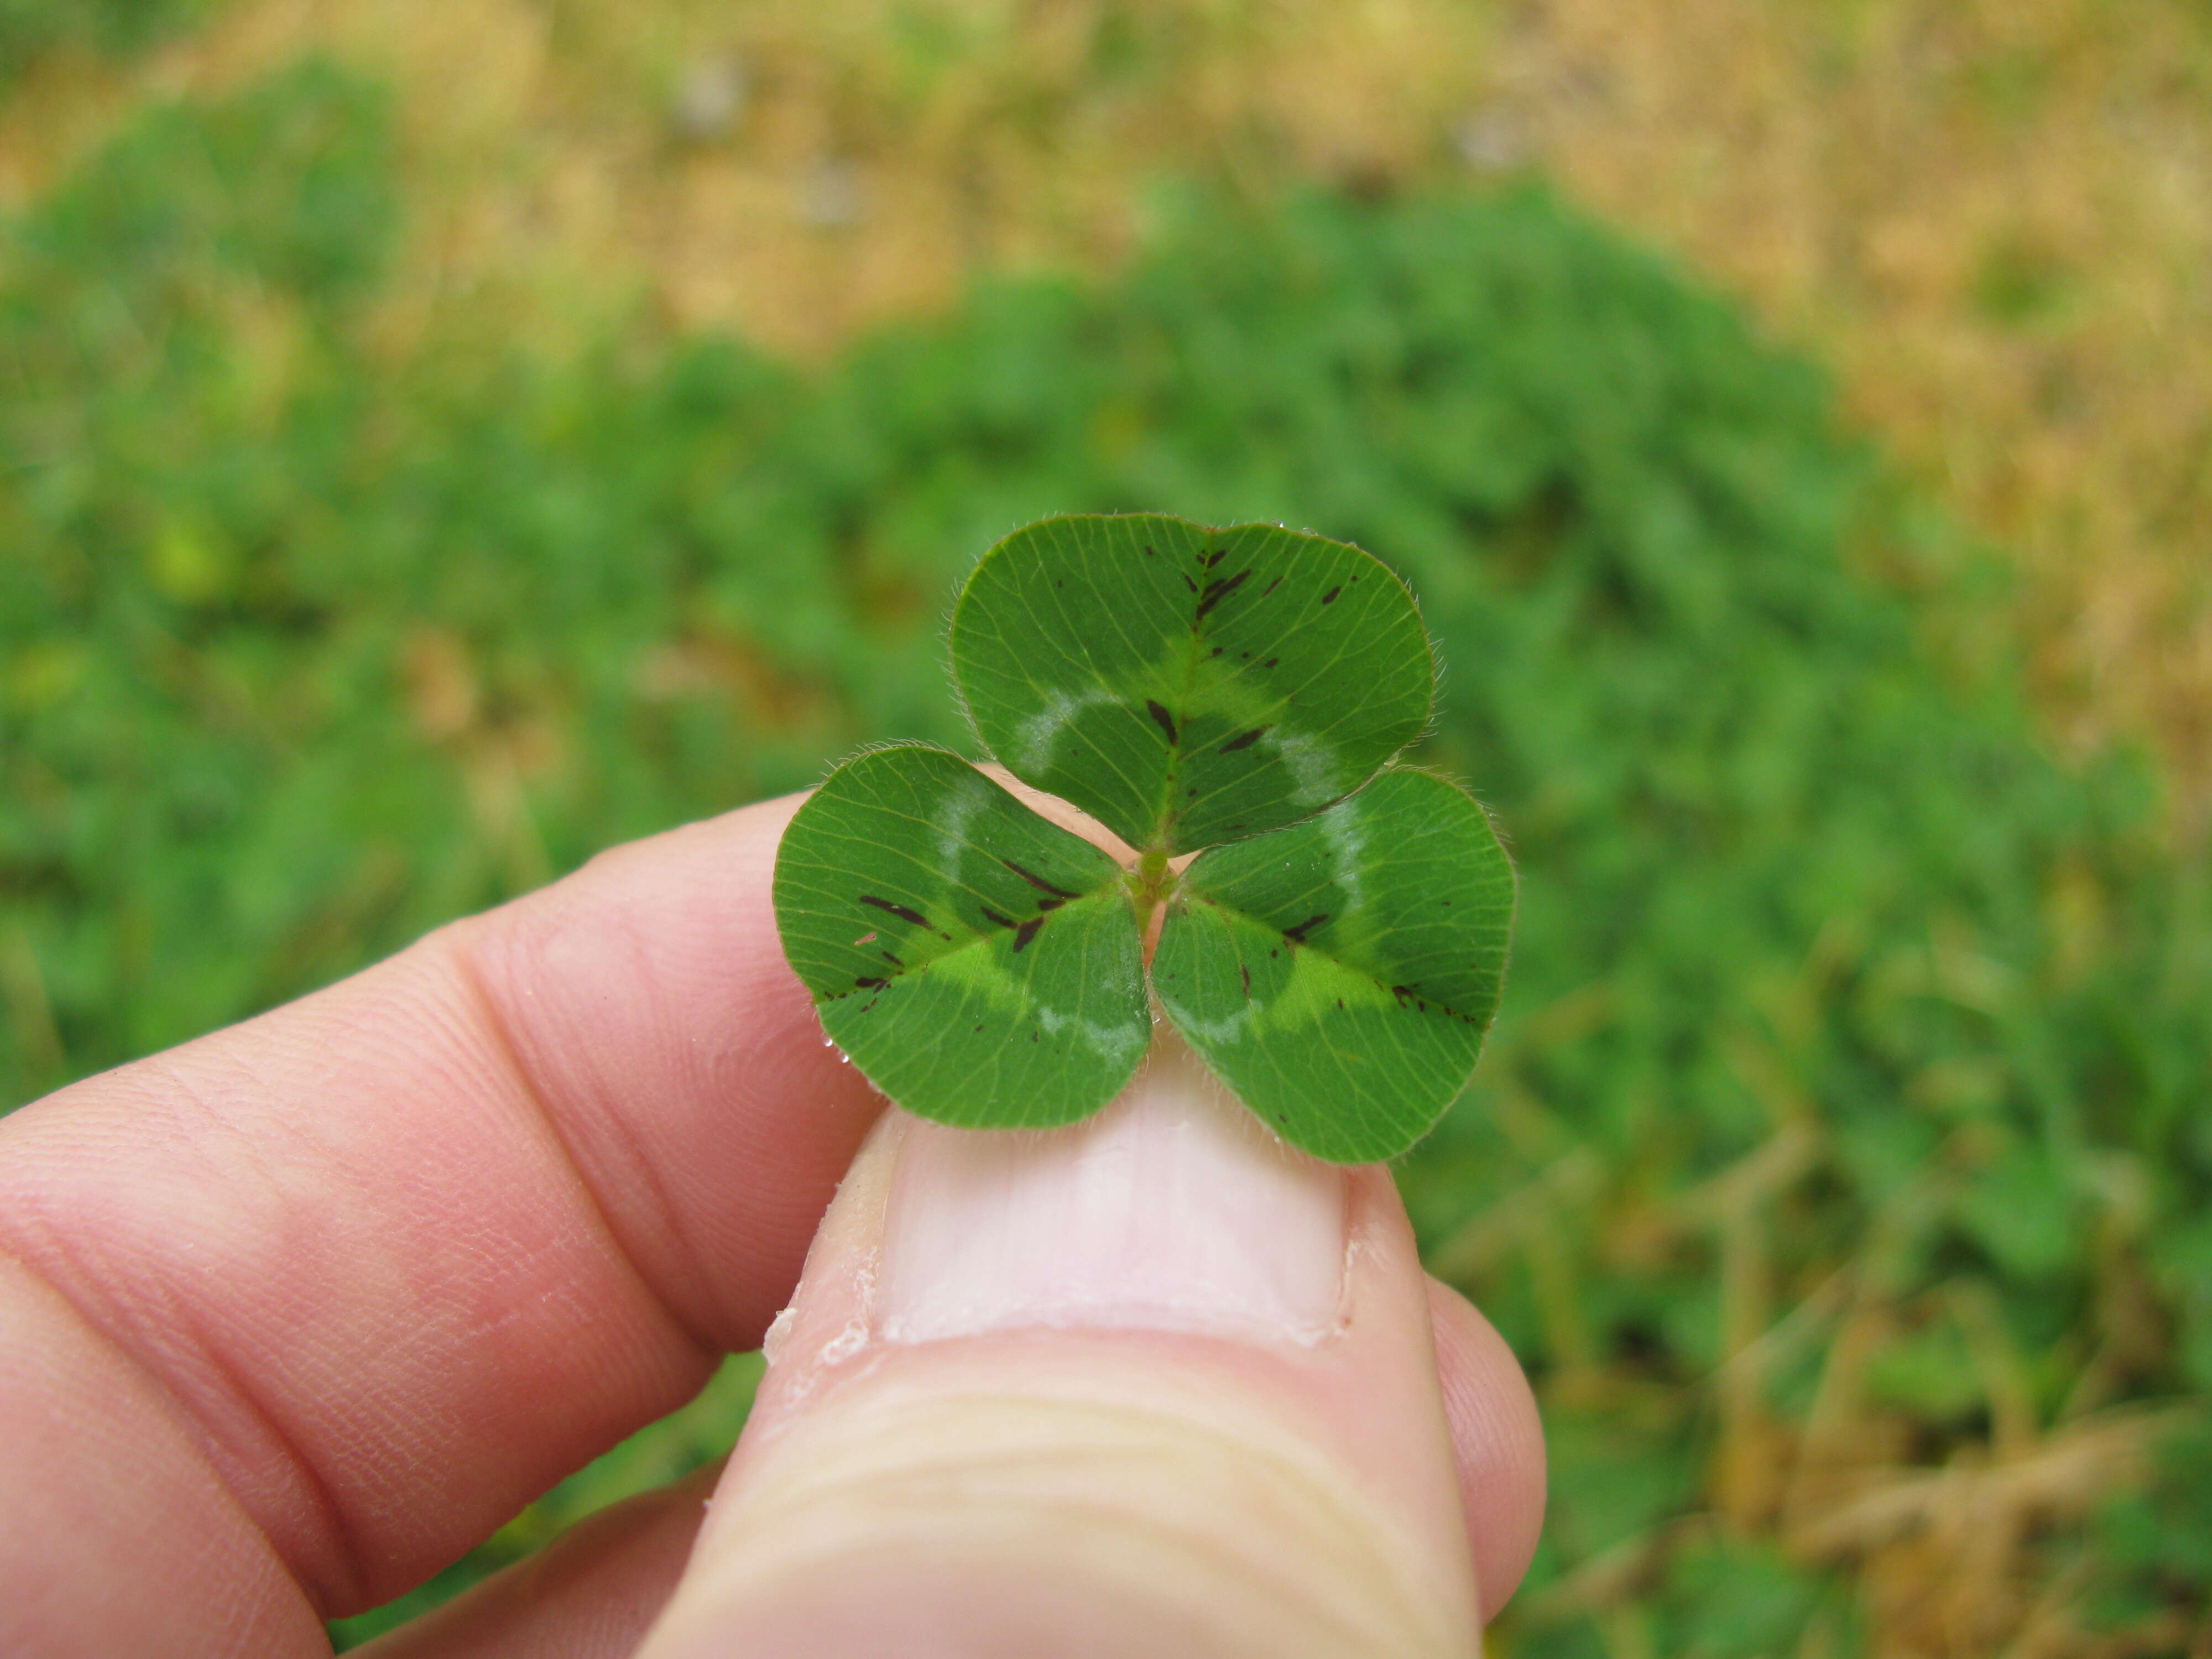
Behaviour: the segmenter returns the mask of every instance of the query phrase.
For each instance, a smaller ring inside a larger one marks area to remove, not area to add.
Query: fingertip
[[[1540,1419],[1528,1380],[1510,1347],[1485,1316],[1459,1291],[1431,1278],[1427,1287],[1446,1416],[1454,1446],[1484,1619],[1494,1618],[1516,1590],[1534,1557],[1546,1504],[1546,1457]]]

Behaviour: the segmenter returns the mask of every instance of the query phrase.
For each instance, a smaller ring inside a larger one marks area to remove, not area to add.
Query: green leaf
[[[1046,1127],[1078,1121],[1109,1100],[1126,1083],[1151,1039],[1139,933],[1121,869],[1099,849],[1042,818],[962,758],[916,744],[866,752],[837,769],[794,816],[780,844],[773,892],[785,954],[814,999],[826,1034],[875,1085],[910,1112],[972,1127]]]
[[[1293,823],[1346,797],[1425,727],[1434,692],[1430,645],[1409,592],[1383,564],[1347,544],[1261,524],[1214,530],[1174,517],[1069,516],[1029,526],[995,545],[971,574],[953,615],[951,650],[956,678],[980,737],[1016,777],[1085,808],[1136,848],[1184,852]]]
[[[1164,1009],[1212,1069],[1287,1140],[1334,1162],[1366,1162],[1401,1153],[1428,1130],[1469,1079],[1498,999],[1514,905],[1514,872],[1483,809],[1457,787],[1422,772],[1392,769],[1358,793],[1308,822],[1206,853],[1190,866],[1168,908],[1152,973]]]

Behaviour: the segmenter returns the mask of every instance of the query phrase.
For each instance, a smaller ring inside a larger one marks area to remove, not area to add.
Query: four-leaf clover
[[[1417,1141],[1468,1082],[1499,997],[1514,902],[1514,872],[1483,809],[1454,783],[1390,762],[1427,726],[1435,684],[1434,656],[1410,592],[1384,565],[1352,546],[1262,524],[1215,529],[1168,516],[1091,516],[1053,519],[1020,530],[988,552],[964,585],[951,626],[953,674],[978,738],[1015,778],[1085,810],[1137,851],[1130,866],[1041,817],[957,755],[916,744],[868,750],[836,769],[793,817],[779,849],[774,895],[785,952],[815,1000],[825,1032],[884,1093],[917,1115],[970,1127],[1038,1127],[1081,1120],[1122,1089],[1152,1039],[1145,940],[1158,920],[1150,996],[1213,1072],[1287,1141],[1338,1163],[1388,1158]]]

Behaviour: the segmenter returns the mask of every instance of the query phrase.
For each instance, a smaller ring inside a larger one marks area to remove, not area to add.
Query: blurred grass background
[[[1498,1647],[1541,1656],[2212,1655],[2212,12],[2183,0],[1378,0],[758,1],[0,0],[0,1105],[283,999],[634,835],[804,781],[866,737],[956,741],[936,636],[963,565],[1012,524],[1048,511],[1138,507],[1286,520],[1362,541],[1415,581],[1449,665],[1437,751],[1502,811],[1524,875],[1508,1006],[1474,1090],[1402,1172],[1433,1265],[1486,1306],[1536,1376],[1554,1447],[1553,1522]],[[757,1361],[736,1359],[701,1401],[574,1478],[416,1597],[337,1628],[355,1643],[532,1548],[580,1513],[714,1455],[741,1421]]]

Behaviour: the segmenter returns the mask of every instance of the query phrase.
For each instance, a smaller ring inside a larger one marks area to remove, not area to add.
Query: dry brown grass
[[[1222,0],[1199,5],[1152,0],[892,3],[888,0],[766,0],[741,7],[675,0],[608,8],[562,0],[233,0],[213,28],[118,83],[79,76],[41,88],[0,127],[0,191],[21,198],[149,88],[218,88],[315,48],[387,75],[402,88],[415,234],[405,298],[421,312],[492,294],[508,329],[546,331],[647,295],[672,322],[728,325],[784,350],[817,353],[875,320],[942,304],[974,270],[1036,264],[1095,266],[1119,257],[1142,228],[1141,185],[1163,173],[1224,172],[1260,189],[1291,175],[1404,176],[1434,159],[1440,117],[1474,100],[1486,60],[1479,13],[1451,0]],[[726,121],[684,118],[719,74],[742,84]]]
[[[2212,1627],[2100,1630],[2090,1611],[2092,1559],[2078,1543],[2102,1506],[2139,1479],[2160,1443],[2197,1409],[2113,1403],[2106,1384],[2130,1347],[2161,1343],[2140,1265],[2119,1252],[2102,1264],[2096,1323],[2103,1345],[2055,1415],[2039,1409],[2031,1361],[2015,1348],[1990,1287],[1970,1277],[1919,1290],[1891,1268],[1892,1243],[1912,1235],[1952,1177],[1937,1166],[1897,1190],[1849,1256],[1781,1267],[1776,1222],[1797,1188],[1819,1177],[1834,1155],[1806,1103],[1765,1088],[1774,1132],[1741,1160],[1684,1194],[1658,1199],[1583,1144],[1480,1214],[1431,1255],[1435,1272],[1477,1292],[1516,1261],[1535,1288],[1547,1346],[1559,1363],[1543,1388],[1546,1407],[1677,1419],[1685,1403],[1600,1363],[1583,1329],[1586,1301],[1572,1258],[1585,1245],[1616,1270],[1648,1270],[1669,1257],[1717,1247],[1724,1358],[1704,1385],[1715,1434],[1703,1472],[1703,1505],[1601,1551],[1510,1607],[1509,1635],[1589,1620],[1622,1658],[1656,1651],[1650,1623],[1671,1554],[1720,1539],[1772,1539],[1796,1561],[1842,1569],[1855,1581],[1867,1652],[1881,1659],[2117,1659],[2123,1654],[2195,1653]],[[1941,1326],[1959,1334],[1990,1429],[1931,1465],[1911,1415],[1885,1397],[1875,1370],[1902,1340]],[[1773,1379],[1815,1356],[1819,1381],[1802,1416],[1784,1415],[1767,1403]],[[1807,1658],[1836,1650],[1840,1632],[1816,1616],[1797,1650]],[[1771,1068],[1744,1057],[1764,1082]]]
[[[1838,366],[1854,413],[1886,436],[1964,517],[2019,556],[2028,578],[2021,614],[2040,689],[2063,734],[2084,744],[2124,732],[2154,736],[2190,827],[2201,829],[2212,805],[2212,15],[2171,0],[1852,0],[1850,4],[1723,0],[1540,0],[1500,34],[1492,119],[1551,166],[1582,200],[1653,235],[1748,296],[1775,327]]]

